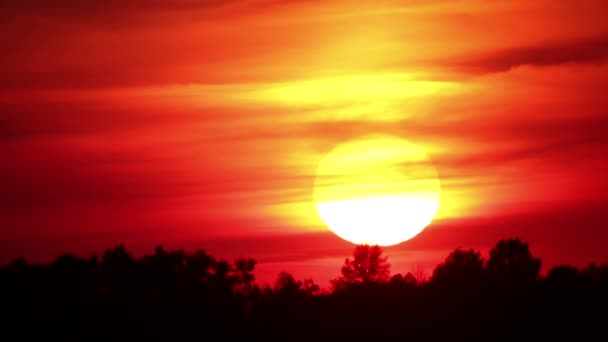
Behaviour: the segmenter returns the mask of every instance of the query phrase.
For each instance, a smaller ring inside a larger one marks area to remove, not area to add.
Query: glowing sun
[[[406,140],[386,135],[372,135],[338,145],[323,158],[317,169],[314,190],[314,201],[319,215],[331,231],[340,237],[355,244],[364,244],[388,246],[398,244],[414,237],[430,224],[439,208],[441,189],[437,171],[422,148]]]

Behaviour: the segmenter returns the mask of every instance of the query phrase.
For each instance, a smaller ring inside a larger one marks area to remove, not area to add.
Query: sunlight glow
[[[439,208],[440,200],[440,184],[436,170],[430,163],[428,157],[422,148],[405,140],[390,136],[374,135],[339,145],[324,157],[317,170],[314,192],[314,200],[320,217],[334,233],[346,240],[356,244],[394,245],[413,238],[431,223]]]
[[[395,73],[392,74],[356,75],[301,81],[296,81],[280,84],[274,84],[261,90],[256,90],[252,96],[259,101],[299,105],[308,105],[347,102],[351,103],[356,102],[375,100],[396,100],[430,95],[441,91],[454,90],[458,87],[456,83],[420,80],[420,76],[413,74]]]

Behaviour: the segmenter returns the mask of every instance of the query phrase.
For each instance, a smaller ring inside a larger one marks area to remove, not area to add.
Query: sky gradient
[[[489,249],[498,239],[515,235],[530,242],[533,253],[544,260],[543,268],[558,263],[581,264],[608,261],[606,220],[608,200],[608,99],[605,88],[608,81],[608,2],[600,0],[479,1],[298,1],[126,0],[86,1],[0,0],[0,71],[0,262],[23,256],[35,261],[49,260],[61,252],[88,254],[123,242],[136,253],[151,252],[155,245],[184,249],[202,248],[219,257],[251,256],[259,260],[258,279],[269,282],[283,269],[299,277],[312,277],[322,284],[338,274],[341,263],[354,246],[330,233],[318,217],[312,199],[315,170],[322,157],[337,144],[371,133],[386,133],[408,139],[425,149],[438,171],[442,186],[441,206],[435,221],[419,236],[403,244],[385,249],[395,273],[430,269],[456,247]]]

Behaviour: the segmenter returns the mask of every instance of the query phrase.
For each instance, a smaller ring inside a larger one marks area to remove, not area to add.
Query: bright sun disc
[[[331,231],[340,237],[355,244],[365,244],[386,246],[398,244],[414,237],[430,224],[439,208],[440,198],[440,183],[436,169],[431,164],[425,151],[419,146],[399,138],[383,135],[373,135],[338,145],[324,157],[317,169],[314,190],[314,200],[319,215]]]

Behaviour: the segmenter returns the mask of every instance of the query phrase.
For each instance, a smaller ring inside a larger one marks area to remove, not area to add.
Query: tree
[[[545,284],[548,285],[550,289],[557,291],[572,291],[574,290],[578,291],[578,287],[581,282],[581,271],[577,268],[573,266],[567,265],[556,265],[549,270],[544,280]]]
[[[379,246],[359,245],[353,250],[353,259],[347,258],[341,269],[342,276],[333,282],[335,287],[338,288],[349,285],[359,283],[367,284],[372,283],[383,283],[388,282],[390,275],[390,265],[387,257],[382,255],[383,251]]]
[[[128,291],[132,289],[135,285],[137,265],[136,261],[130,253],[126,250],[125,246],[121,244],[111,249],[107,249],[103,255],[101,265],[101,275],[100,273],[102,287],[103,289],[115,294],[126,295]]]
[[[456,249],[448,255],[444,262],[440,264],[435,268],[431,279],[431,283],[444,287],[448,287],[456,289],[474,288],[481,284],[484,270],[484,261],[479,252],[472,249],[467,250],[461,249]]]
[[[251,258],[239,258],[235,260],[233,267],[233,272],[235,276],[236,280],[233,286],[236,291],[241,293],[246,294],[252,291],[254,284],[255,277],[253,273],[255,269],[256,261]]]
[[[291,294],[299,292],[302,285],[301,281],[298,281],[290,274],[286,272],[280,272],[275,282],[274,287],[274,291],[278,292],[283,293]]]
[[[581,276],[586,284],[592,288],[608,288],[608,264],[602,263],[604,264],[596,265],[594,262],[581,270]],[[608,296],[608,291],[604,294]]]
[[[186,269],[185,269],[187,281],[192,285],[196,286],[202,283],[208,282],[211,276],[211,267],[215,264],[216,260],[211,256],[207,254],[204,250],[196,250],[194,253],[186,255]]]
[[[274,285],[273,291],[280,296],[287,297],[299,297],[312,296],[318,294],[320,290],[319,286],[315,284],[312,279],[306,279],[303,281],[296,280],[292,275],[286,272],[280,272]]]
[[[529,249],[528,243],[524,242],[517,238],[500,240],[489,252],[489,258],[486,264],[486,269],[488,270],[488,274],[492,280],[494,285],[506,288],[519,288],[529,286],[537,280],[540,274],[541,260],[533,257]]]
[[[396,274],[391,277],[389,282],[392,286],[397,287],[405,287],[414,288],[418,286],[418,282],[415,276],[410,272],[409,272],[404,276],[401,274]]]

